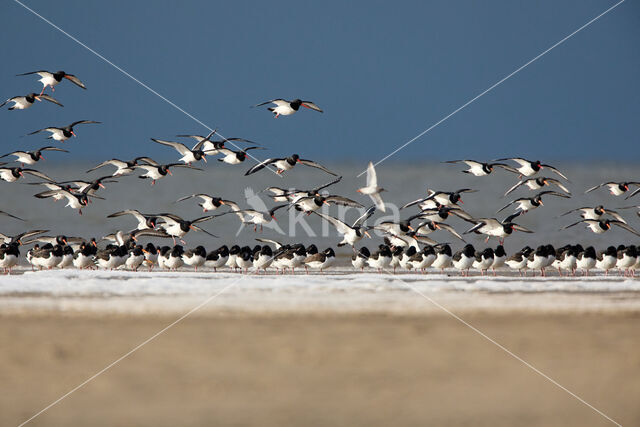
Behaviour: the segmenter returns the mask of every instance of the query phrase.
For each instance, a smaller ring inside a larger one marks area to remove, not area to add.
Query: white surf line
[[[576,399],[599,414],[606,419],[617,426],[622,426],[610,417],[558,382],[541,371],[537,368],[496,341],[483,332],[460,317],[424,293],[408,282],[398,277],[390,271],[386,269],[381,269],[395,280],[400,282],[405,286],[416,293],[421,296],[432,304],[446,313],[494,345],[507,354],[523,364],[527,367]]]
[[[549,52],[569,39],[623,3],[625,0],[620,1],[597,16],[573,32],[551,46],[538,55],[503,78],[447,115],[416,136],[405,143],[374,164],[376,166],[394,155],[398,152],[447,120],[451,117],[471,104],[525,68],[545,55]],[[366,173],[366,169],[356,176],[359,177]]]
[[[182,108],[159,93],[132,75],[97,52],[38,13],[23,3],[19,0],[13,0],[18,4],[60,32],[104,61],[138,84],[146,89],[173,107],[205,128],[210,132],[215,129],[207,125],[197,118]],[[246,151],[246,155],[258,163],[262,163],[263,162]],[[279,177],[284,178],[274,170],[270,165],[266,167]],[[225,141],[233,145],[236,149],[241,150],[242,148],[231,141]],[[216,131],[216,133],[224,139],[226,139],[224,136]]]
[[[150,342],[192,314],[247,277],[254,275],[255,273],[247,275],[243,275],[237,280],[227,285],[217,292],[213,294],[165,327],[158,331],[112,362],[79,384],[20,424],[17,427],[22,427],[54,406],[93,380],[113,367],[126,358],[131,355]]]

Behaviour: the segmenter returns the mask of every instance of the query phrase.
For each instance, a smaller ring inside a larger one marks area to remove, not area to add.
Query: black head
[[[239,245],[234,245],[230,248],[229,253],[231,255],[236,255],[240,252],[241,248],[240,249]]]
[[[66,75],[67,74],[63,71],[58,71],[54,73],[53,72],[53,76],[56,81],[60,82]]]
[[[294,154],[289,157],[286,158],[288,164],[289,163],[291,165],[295,165],[299,160],[299,156],[298,154]]]
[[[503,245],[498,245],[495,250],[494,252],[495,256],[502,257],[506,256],[506,253],[504,249]]]
[[[295,99],[290,102],[290,104],[291,108],[296,111],[299,109],[302,103],[302,100],[298,99]]]
[[[358,254],[364,257],[368,257],[367,258],[370,256],[370,252],[367,247],[361,247],[358,252]]]
[[[462,252],[468,257],[474,256],[475,252],[475,249],[473,245],[472,244],[468,244],[464,247]]]
[[[145,248],[146,251],[151,254],[157,254],[158,252],[156,248],[152,243],[148,243]]]
[[[312,244],[307,247],[306,251],[308,255],[313,255],[318,253],[318,250],[315,244]]]
[[[328,248],[324,250],[324,254],[329,257],[335,257],[335,253],[333,249],[332,248]]]
[[[219,255],[224,257],[228,256],[230,252],[227,246],[226,245],[222,245],[221,247],[217,249],[217,251]]]

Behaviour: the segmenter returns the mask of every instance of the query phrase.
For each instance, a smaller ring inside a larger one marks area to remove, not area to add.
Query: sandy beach
[[[435,313],[411,316],[376,314],[273,314],[205,312],[186,319],[37,418],[28,425],[147,425],[151,426],[246,425],[348,425],[352,426],[423,425],[610,425],[606,419],[447,315]],[[542,313],[496,313],[476,311],[464,313],[463,318],[623,425],[638,425],[639,421],[640,369],[640,312]],[[0,315],[1,369],[0,425],[17,425],[177,318],[173,315],[120,315],[83,312],[65,313],[43,312]]]

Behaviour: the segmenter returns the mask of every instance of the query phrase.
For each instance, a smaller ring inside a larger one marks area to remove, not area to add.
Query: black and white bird
[[[16,75],[19,76],[23,76],[37,74],[41,77],[39,80],[43,86],[41,93],[42,96],[47,86],[51,87],[52,91],[55,91],[55,86],[61,82],[63,78],[68,80],[77,86],[83,89],[87,89],[86,88],[85,84],[80,81],[75,75],[65,73],[64,71],[51,72],[44,70],[40,70],[38,71],[28,72]]]
[[[113,177],[127,175],[135,171],[135,167],[143,162],[148,165],[156,166],[160,165],[151,158],[142,156],[143,157],[138,157],[129,161],[124,161],[117,159],[113,159],[107,160],[90,169],[85,172],[89,173],[105,166],[110,165],[114,166],[118,169],[112,174]]]
[[[140,213],[138,210],[132,209],[127,210],[119,211],[106,216],[108,218],[114,218],[129,215],[133,216],[138,222],[135,230],[145,230],[150,229],[152,230],[156,228],[158,218],[154,215],[148,215]]]
[[[455,253],[452,258],[452,263],[453,267],[460,271],[461,276],[469,276],[469,269],[473,266],[475,259],[475,249],[473,245],[467,244],[463,249]]]
[[[505,264],[514,270],[518,270],[521,277],[524,271],[526,275],[527,264],[529,255],[534,251],[531,247],[525,246],[524,248],[506,259]]]
[[[191,230],[199,231],[214,237],[218,237],[196,225],[197,224],[213,219],[220,215],[210,215],[201,217],[191,220],[186,220],[176,215],[168,213],[157,214],[158,222],[156,227],[162,230],[172,237],[175,245],[176,238],[181,239]]]
[[[493,264],[494,260],[494,253],[493,249],[489,247],[490,248],[486,248],[481,252],[477,252],[475,255],[475,259],[473,263],[473,268],[481,271],[481,274],[483,277],[488,270]]]
[[[377,176],[373,163],[369,162],[367,170],[367,179],[366,186],[358,189],[357,192],[365,195],[369,195],[375,206],[379,211],[385,212],[386,208],[381,196],[380,197],[380,193],[386,190],[378,185]]]
[[[201,148],[204,142],[199,142],[190,149],[182,143],[150,138],[152,141],[162,145],[168,146],[173,148],[182,156],[179,160],[184,163],[188,165],[195,162],[202,160],[206,163],[206,154]]]
[[[299,99],[295,99],[291,101],[286,100],[282,99],[274,99],[265,102],[254,105],[253,107],[257,107],[273,103],[277,107],[269,107],[268,110],[274,113],[274,119],[282,115],[287,116],[293,114],[298,111],[301,106],[310,109],[323,113],[323,110],[319,108],[316,104],[310,101],[303,101]]]
[[[380,245],[379,250],[375,252],[370,255],[367,261],[370,267],[376,269],[380,272],[387,269],[390,265],[392,261],[392,253],[390,247],[387,245]]]
[[[616,196],[620,196],[626,193],[630,190],[631,186],[640,187],[640,182],[626,181],[628,182],[607,182],[599,184],[586,190],[585,194],[592,192],[600,188],[604,187],[608,187],[610,194]]]
[[[206,260],[207,254],[205,248],[200,245],[195,248],[187,250],[183,255],[182,259],[186,265],[193,267],[196,272],[199,267],[203,266]]]
[[[502,211],[515,204],[517,204],[515,211],[518,212],[525,213],[529,211],[537,208],[544,205],[542,200],[542,196],[548,195],[553,196],[564,198],[570,198],[570,196],[559,192],[547,190],[540,192],[533,197],[524,197],[516,199],[512,201],[497,211],[497,213]]]
[[[290,206],[295,208],[296,210],[304,212],[308,214],[318,209],[324,205],[329,205],[333,204],[341,206],[345,206],[359,208],[364,208],[363,205],[351,199],[337,195],[321,195],[317,195],[307,196],[294,198]]]
[[[38,95],[34,93],[32,93],[22,96],[15,96],[6,100],[1,105],[0,103],[0,108],[10,102],[14,104],[7,110],[23,110],[29,108],[34,105],[35,101],[40,101],[45,100],[60,106],[63,107],[63,104],[62,104],[54,98],[50,96],[45,94]]]
[[[200,149],[208,155],[213,155],[218,154],[220,149],[225,147],[224,143],[228,142],[236,148],[241,148],[234,143],[236,142],[249,143],[255,145],[261,145],[253,141],[247,139],[236,137],[224,137],[219,140],[214,140],[210,139],[217,133],[217,130],[213,130],[206,136],[186,134],[176,135],[179,137],[191,138],[201,145]]]
[[[331,266],[335,261],[335,253],[332,248],[328,248],[323,251],[312,255],[307,256],[304,261],[305,266],[312,269],[319,270],[322,272],[327,268]]]
[[[65,198],[67,201],[67,205],[64,206],[70,208],[78,210],[79,214],[82,215],[82,209],[88,206],[89,202],[89,197],[100,198],[96,196],[89,196],[87,191],[81,192],[77,192],[73,190],[63,189],[57,190],[50,190],[33,195],[37,198],[42,199],[54,197]]]
[[[364,271],[364,267],[368,265],[368,260],[370,253],[367,247],[362,247],[358,249],[358,252],[353,254],[351,258],[352,266],[357,269]]]
[[[203,170],[186,164],[180,163],[171,163],[167,164],[158,164],[154,165],[148,164],[138,164],[133,167],[147,171],[138,177],[144,179],[151,179],[151,185],[155,185],[156,181],[165,177],[168,175],[172,175],[171,168],[188,168],[194,170],[201,171]]]
[[[33,135],[45,131],[51,133],[46,139],[52,139],[57,141],[62,142],[72,137],[76,137],[77,136],[73,130],[76,125],[83,124],[98,124],[102,123],[98,121],[86,120],[83,120],[74,122],[67,126],[61,127],[49,127],[37,130],[32,132],[26,135]]]
[[[578,269],[582,269],[585,276],[588,276],[591,269],[593,269],[596,265],[597,259],[597,255],[594,246],[590,246],[585,249],[580,251],[578,254],[576,264]]]
[[[337,179],[309,190],[289,189],[280,188],[274,186],[265,188],[261,193],[267,191],[271,193],[270,197],[277,202],[293,202],[300,198],[320,195],[320,191],[341,181],[342,177],[340,175]]]
[[[112,176],[103,176],[90,181],[80,180],[74,180],[58,182],[59,185],[70,184],[72,185],[74,190],[78,192],[85,192],[90,196],[95,196],[95,193],[100,189],[104,189],[105,187],[103,183],[113,183],[118,181],[112,180]]]
[[[614,246],[610,246],[602,252],[598,253],[596,261],[596,268],[600,269],[605,271],[605,276],[609,275],[608,274],[609,270],[613,269],[616,265],[618,260],[617,255],[617,248]]]
[[[539,160],[533,161],[522,158],[502,158],[495,161],[505,161],[509,160],[517,163],[521,166],[515,168],[520,175],[520,176],[529,177],[536,174],[545,168],[550,170],[566,180],[569,180],[565,175],[556,168],[550,165],[546,164],[542,164]]]
[[[505,192],[504,196],[506,196],[520,187],[524,185],[528,187],[531,190],[537,190],[541,189],[546,186],[554,185],[569,195],[571,195],[571,193],[567,187],[562,184],[559,180],[553,178],[545,177],[537,177],[533,178],[523,179],[519,181]]]
[[[4,243],[0,245],[0,267],[5,274],[11,274],[12,269],[18,264],[18,259],[20,255],[19,247],[18,243]]]
[[[427,208],[423,210],[419,213],[417,217],[429,221],[444,222],[452,216],[454,216],[469,222],[473,222],[473,217],[461,208],[457,206],[444,206],[438,204],[438,207],[432,208]]]
[[[50,146],[46,146],[33,151],[16,151],[0,156],[0,158],[11,156],[17,157],[16,158],[15,162],[19,162],[23,165],[27,164],[32,165],[36,163],[41,160],[45,160],[42,154],[43,151],[56,151],[68,153],[68,151],[60,148]]]
[[[205,262],[205,267],[209,268],[213,268],[215,272],[219,268],[224,266],[227,262],[229,258],[229,251],[228,246],[224,245],[219,248],[215,250],[208,253]]]
[[[498,237],[500,244],[504,244],[504,239],[515,231],[519,231],[529,233],[533,233],[533,231],[512,222],[513,219],[520,215],[520,212],[509,216],[502,221],[500,221],[494,218],[480,218],[473,220],[476,224],[470,229],[462,234],[477,233],[487,235],[486,241],[488,241],[490,237]]]
[[[269,158],[257,164],[248,170],[245,174],[245,176],[250,175],[270,165],[275,166],[277,174],[281,174],[286,171],[291,170],[296,164],[300,164],[319,169],[333,176],[338,176],[320,164],[311,160],[300,158],[298,154],[294,154],[284,158]]]
[[[457,203],[464,204],[461,195],[465,193],[474,193],[478,191],[476,190],[465,188],[451,192],[445,191],[436,191],[429,189],[427,197],[421,198],[408,203],[400,208],[403,209],[417,204],[422,210],[438,208],[439,206],[454,207],[459,204]]]
[[[273,261],[273,252],[270,246],[264,244],[260,249],[260,251],[254,254],[253,261],[253,266],[258,273],[262,269],[265,273],[267,269],[272,265]]]
[[[233,165],[239,164],[245,161],[248,155],[247,152],[250,150],[260,149],[264,149],[263,147],[254,146],[243,149],[236,151],[226,148],[220,148],[219,153],[225,156],[222,158],[217,158],[218,161]]]
[[[584,219],[591,220],[599,220],[605,215],[611,215],[614,219],[623,223],[627,221],[614,210],[606,209],[603,205],[599,205],[594,207],[586,207],[576,208],[568,211],[559,216],[565,216],[574,212],[580,212],[580,216]]]
[[[614,225],[623,229],[640,237],[640,235],[637,231],[624,222],[618,220],[600,219],[601,220],[593,219],[583,219],[583,220],[573,223],[562,228],[562,230],[581,224],[585,224],[593,233],[598,234],[602,234],[612,229]]]
[[[232,210],[231,212],[236,214],[240,220],[242,224],[253,224],[255,233],[259,224],[260,230],[262,233],[264,224],[270,223],[272,221],[276,221],[275,214],[276,211],[289,205],[284,204],[275,206],[266,212],[253,209],[240,209],[235,203],[231,205]]]
[[[193,198],[198,198],[202,200],[202,203],[198,203],[198,205],[203,208],[203,212],[213,211],[219,208],[224,205],[230,206],[237,205],[235,202],[217,197],[212,196],[205,194],[199,193],[201,194],[194,194],[180,198],[173,203],[179,202]]]
[[[513,172],[518,173],[517,170],[503,163],[490,163],[480,162],[473,160],[455,160],[451,161],[446,161],[445,163],[453,164],[460,163],[464,163],[470,168],[461,172],[471,174],[478,177],[486,176],[492,173],[496,167],[504,169]]]
[[[36,170],[32,169],[25,168],[19,167],[0,167],[0,179],[9,182],[14,182],[24,176],[24,174],[28,174],[48,181],[53,183],[53,180],[45,174]]]
[[[439,230],[443,230],[447,231],[457,238],[464,242],[463,238],[454,228],[449,225],[442,222],[428,220],[421,223],[417,226],[415,230],[416,234],[427,235],[435,231]]]
[[[340,247],[348,244],[352,247],[355,253],[355,244],[365,236],[370,237],[368,230],[365,224],[368,218],[372,216],[376,209],[376,206],[372,206],[366,210],[364,214],[359,217],[351,226],[340,220],[331,216],[316,212],[315,213],[322,218],[333,225],[336,229],[343,237],[341,242],[336,246]]]
[[[441,273],[444,273],[444,269],[450,267],[452,263],[452,253],[451,248],[447,243],[438,247],[436,251],[436,257],[431,266],[431,267],[442,270]]]

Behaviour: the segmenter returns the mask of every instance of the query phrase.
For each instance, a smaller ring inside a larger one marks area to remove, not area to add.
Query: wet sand
[[[28,425],[145,425],[154,426],[247,425],[274,426],[293,425],[404,426],[441,425],[606,425],[610,422],[452,318],[437,314],[410,316],[375,314],[259,314],[207,313],[188,318],[46,412]],[[640,425],[640,313],[509,313],[471,312],[462,317],[623,425]],[[0,315],[0,385],[0,425],[17,425],[174,320],[176,315],[109,315],[90,313],[20,313]]]

